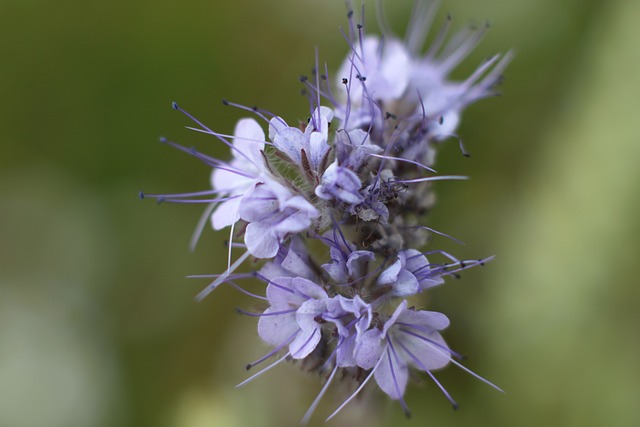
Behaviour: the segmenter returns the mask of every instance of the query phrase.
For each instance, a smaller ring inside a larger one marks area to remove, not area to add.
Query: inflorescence
[[[448,347],[440,332],[449,326],[449,319],[442,313],[417,309],[409,304],[411,298],[444,283],[444,279],[492,259],[460,260],[443,250],[423,250],[432,234],[454,238],[421,224],[434,204],[432,181],[467,179],[463,176],[438,175],[433,166],[439,145],[450,138],[458,141],[463,155],[469,156],[456,132],[463,109],[477,100],[491,96],[512,55],[494,55],[484,62],[464,81],[452,81],[448,75],[479,43],[487,27],[465,31],[448,38],[449,17],[426,50],[423,45],[436,11],[435,2],[417,1],[404,40],[394,35],[379,13],[383,37],[367,35],[350,7],[345,37],[349,45],[348,55],[334,77],[329,78],[328,67],[319,68],[317,55],[312,77],[300,77],[310,105],[308,122],[290,124],[283,118],[256,107],[250,108],[224,100],[223,104],[245,110],[254,117],[239,120],[232,136],[215,132],[174,103],[173,108],[187,115],[196,125],[190,129],[212,135],[231,149],[231,160],[221,160],[167,140],[162,141],[197,158],[212,168],[211,190],[179,194],[139,196],[175,203],[202,203],[208,205],[192,242],[193,246],[209,219],[215,231],[229,227],[228,267],[223,274],[206,276],[215,279],[196,298],[200,300],[225,283],[262,302],[267,309],[257,314],[238,309],[243,314],[258,317],[258,334],[273,350],[247,366],[247,370],[274,358],[268,365],[239,385],[243,385],[284,361],[299,361],[301,368],[321,374],[326,382],[302,420],[306,422],[333,381],[352,381],[354,391],[327,419],[332,418],[374,378],[382,392],[399,402],[408,417],[410,411],[403,398],[411,369],[425,372],[453,405],[458,406],[432,372],[452,363],[496,389],[501,389],[460,364],[460,355]],[[236,283],[249,278],[266,284],[266,296],[253,294]],[[265,260],[260,269],[249,274],[237,270],[249,258]],[[243,253],[232,263],[234,247]],[[444,259],[439,263],[428,260],[427,256]]]

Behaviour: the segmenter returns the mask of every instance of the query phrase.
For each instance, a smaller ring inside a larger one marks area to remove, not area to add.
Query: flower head
[[[308,121],[300,126],[290,126],[284,118],[256,107],[250,108],[224,100],[224,104],[254,114],[254,118],[241,118],[231,136],[216,132],[174,103],[174,107],[198,125],[192,129],[212,136],[231,149],[230,160],[219,159],[166,140],[168,144],[201,160],[211,169],[211,189],[181,194],[140,196],[178,203],[201,203],[207,206],[195,234],[199,236],[209,218],[214,230],[230,227],[227,270],[221,274],[203,275],[213,280],[198,296],[199,300],[224,283],[263,303],[265,309],[256,313],[238,309],[239,313],[258,317],[258,336],[273,348],[265,355],[247,366],[247,370],[272,358],[276,360],[238,385],[244,385],[286,360],[295,361],[306,370],[329,376],[302,421],[306,422],[334,381],[351,382],[356,389],[328,418],[332,418],[374,378],[379,388],[409,413],[404,397],[412,370],[425,373],[455,407],[456,403],[432,373],[452,363],[494,388],[498,388],[456,361],[459,355],[449,348],[440,333],[449,326],[449,319],[442,313],[409,307],[409,303],[467,269],[483,265],[492,258],[461,260],[442,250],[422,247],[442,237],[458,240],[423,224],[434,205],[433,181],[467,179],[457,175],[441,175],[433,168],[441,141],[455,135],[465,107],[491,95],[512,55],[493,55],[463,81],[452,80],[450,73],[479,42],[487,28],[466,32],[447,40],[448,22],[429,48],[422,48],[435,12],[434,3],[418,0],[405,39],[392,35],[382,20],[383,36],[367,35],[361,23],[356,24],[353,12],[349,12],[348,54],[334,77],[320,70],[316,53],[315,79],[301,78],[310,104]],[[248,279],[266,282],[264,295],[241,286]],[[252,257],[252,273],[237,272]],[[232,264],[234,251],[243,251]],[[262,127],[268,125],[268,139]]]

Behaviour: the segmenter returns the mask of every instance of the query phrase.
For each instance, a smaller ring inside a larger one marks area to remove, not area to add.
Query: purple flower
[[[248,251],[257,258],[270,258],[276,255],[281,245],[287,236],[303,231],[309,228],[313,220],[318,217],[318,210],[303,197],[295,194],[284,186],[274,181],[266,181],[255,186],[252,191],[243,197],[239,212],[240,218],[248,222],[244,238]]]
[[[321,184],[316,187],[315,194],[320,198],[326,200],[337,200],[352,205],[359,205],[364,199],[359,190],[363,186],[357,174],[345,167],[339,166],[336,160],[325,171],[321,179]]]
[[[408,372],[410,366],[426,372],[441,368],[447,365],[451,359],[448,347],[438,332],[449,325],[448,317],[440,313],[428,311],[415,311],[407,308],[407,303],[405,299],[397,308],[393,314],[384,324],[381,328],[373,328],[361,334],[358,338],[354,350],[354,354],[357,365],[364,369],[373,369],[373,374],[380,388],[394,400],[400,400],[405,407],[402,399],[408,380]]]
[[[357,338],[359,336],[368,329],[371,323],[373,313],[371,305],[366,303],[357,295],[353,298],[347,298],[341,295],[332,298],[327,301],[327,312],[325,315],[325,320],[333,322],[336,326],[338,334],[339,340],[336,346],[336,366],[341,367],[353,367],[357,365],[354,355],[354,350]]]
[[[319,107],[314,111],[308,124],[303,132],[296,127],[290,127],[281,117],[275,117],[270,120],[269,131],[269,136],[277,149],[285,154],[295,163],[299,166],[304,169],[306,162],[314,171],[318,171],[330,148],[328,141],[328,132],[329,124],[333,117],[333,111],[327,107]]]
[[[290,126],[278,114],[225,101],[225,105],[253,113],[258,120],[245,118],[237,123],[232,136],[215,132],[174,103],[173,107],[197,124],[192,129],[211,136],[232,150],[231,161],[222,160],[167,140],[162,141],[204,162],[211,170],[211,189],[178,194],[150,194],[160,202],[207,204],[196,230],[193,246],[209,219],[216,230],[230,226],[227,267],[223,273],[192,276],[212,280],[197,296],[199,301],[222,283],[269,305],[261,314],[238,309],[239,313],[260,318],[257,326],[260,339],[273,346],[266,355],[247,365],[247,370],[274,357],[278,359],[240,384],[246,384],[284,361],[295,359],[303,369],[320,374],[327,380],[302,420],[306,423],[334,380],[355,384],[356,391],[328,418],[332,418],[374,378],[381,390],[409,411],[403,399],[411,369],[425,372],[455,406],[455,402],[431,372],[452,363],[490,385],[496,387],[457,362],[458,354],[449,349],[440,333],[450,322],[443,313],[411,309],[406,299],[445,282],[443,278],[483,264],[490,259],[460,260],[444,251],[431,248],[423,252],[430,233],[456,239],[420,224],[435,204],[431,181],[467,178],[454,175],[437,175],[432,167],[440,141],[455,134],[464,108],[473,102],[493,94],[493,88],[510,59],[510,54],[492,56],[464,81],[453,81],[449,75],[480,41],[485,29],[469,31],[447,41],[447,25],[428,49],[422,49],[438,2],[416,1],[407,34],[402,41],[391,33],[381,18],[382,36],[367,36],[362,24],[356,24],[350,11],[347,36],[351,49],[337,74],[339,88],[332,87],[328,67],[321,71],[316,54],[315,83],[303,77],[304,93],[309,97],[311,114],[306,124]],[[257,279],[266,283],[266,296],[240,281]],[[431,264],[425,255],[445,257],[445,264]],[[252,256],[256,271],[246,272],[241,269]],[[269,142],[259,121],[268,124]],[[333,108],[319,105],[324,98]],[[243,254],[233,254],[234,248],[242,248]]]
[[[445,283],[440,274],[441,273],[433,272],[426,257],[420,251],[413,249],[399,251],[395,262],[381,273],[378,278],[377,283],[380,287],[386,285],[391,286],[391,290],[386,296],[401,297],[406,297],[415,294],[424,290]]]
[[[267,296],[270,306],[263,312],[258,323],[258,333],[263,340],[277,347],[288,345],[290,355],[295,359],[302,359],[309,355],[315,348],[320,340],[322,323],[315,320],[325,312],[328,296],[320,286],[304,278],[279,277],[270,281],[267,287]]]
[[[354,250],[354,246],[345,242],[342,244],[338,243],[336,238],[336,241],[331,241],[330,254],[332,263],[323,264],[322,267],[329,275],[337,285],[351,284],[354,280],[363,278],[366,273],[368,263],[375,260],[375,256],[373,252],[362,250]]]

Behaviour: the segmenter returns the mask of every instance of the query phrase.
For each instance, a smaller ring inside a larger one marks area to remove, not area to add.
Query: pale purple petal
[[[247,225],[244,237],[244,241],[248,251],[255,257],[260,258],[273,258],[277,253],[280,246],[280,242],[276,236],[272,233],[273,225],[273,221],[264,221],[251,222]]]
[[[299,329],[295,319],[295,313],[289,313],[291,314],[273,315],[268,315],[260,317],[258,324],[258,335],[266,342],[276,346],[283,344],[295,334]],[[281,311],[279,309],[272,307],[265,310],[264,314]]]
[[[374,376],[379,387],[383,391],[393,399],[398,400],[402,398],[408,381],[408,366],[396,357],[389,347],[382,356],[383,359],[378,367],[374,372]]]
[[[381,337],[381,331],[376,328],[367,331],[359,335],[356,341],[354,352],[354,357],[358,366],[366,370],[374,367],[379,360],[385,347],[383,344]]]

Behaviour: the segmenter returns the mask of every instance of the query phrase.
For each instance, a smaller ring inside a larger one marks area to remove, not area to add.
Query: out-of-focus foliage
[[[201,209],[137,201],[137,190],[173,192],[207,188],[209,171],[194,159],[155,142],[160,134],[220,154],[220,143],[182,128],[188,122],[169,107],[173,99],[221,132],[230,132],[241,113],[221,106],[222,97],[272,110],[292,121],[306,118],[306,101],[298,95],[297,75],[309,73],[317,45],[330,70],[336,70],[347,48],[337,27],[345,23],[342,1],[117,1],[106,2],[6,0],[0,3],[0,144],[0,426],[295,426],[320,387],[319,381],[285,365],[238,391],[232,386],[246,377],[243,365],[262,354],[253,319],[237,317],[232,308],[247,301],[228,289],[220,289],[199,305],[191,300],[205,282],[184,279],[184,274],[222,271],[225,233],[206,231],[195,254],[186,249]],[[640,250],[640,223],[635,208],[640,205],[640,138],[636,129],[640,107],[640,51],[637,47],[640,3],[632,1],[445,1],[439,19],[451,11],[456,28],[490,17],[494,28],[457,74],[463,76],[489,54],[514,48],[518,55],[507,71],[502,98],[483,101],[468,109],[460,132],[474,157],[464,160],[452,141],[441,154],[439,170],[472,175],[470,182],[442,184],[431,225],[465,240],[469,246],[456,248],[442,238],[432,243],[468,258],[497,254],[496,261],[432,292],[427,307],[448,313],[453,325],[445,335],[452,347],[470,356],[466,364],[506,389],[503,396],[453,367],[438,375],[462,406],[455,414],[429,381],[408,390],[414,425],[533,426],[632,426],[639,418],[640,390],[639,293],[634,269]],[[403,417],[397,405],[384,399],[371,406],[356,402],[334,424],[392,425]],[[391,26],[403,29],[411,2],[386,2]],[[329,397],[316,416],[317,420],[338,402]]]

